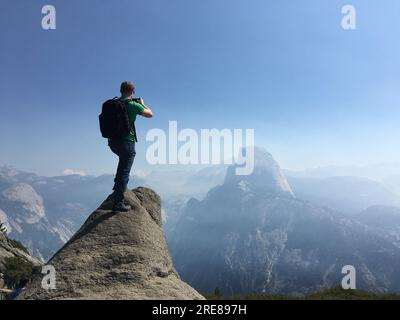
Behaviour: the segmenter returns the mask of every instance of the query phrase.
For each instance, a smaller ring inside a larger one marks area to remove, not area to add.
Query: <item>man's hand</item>
[[[146,109],[150,110],[150,109],[146,104],[145,106],[144,99],[143,98],[139,98],[139,103]]]
[[[147,106],[145,105],[144,100],[143,98],[139,98],[139,102],[144,108],[144,112],[143,110],[142,116],[146,117],[147,118],[151,118],[153,115],[151,109]]]
[[[147,118],[151,118],[153,115],[151,109],[147,106],[145,105],[144,100],[143,98],[137,98],[136,101],[141,104],[144,108],[144,110],[142,114],[141,115]]]

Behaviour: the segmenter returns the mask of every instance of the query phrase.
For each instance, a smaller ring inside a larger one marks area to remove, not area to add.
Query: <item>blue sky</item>
[[[47,1],[5,0],[0,13],[0,64],[0,163],[13,165],[18,168],[46,175],[60,174],[66,168],[83,170],[91,174],[111,173],[115,170],[116,160],[99,133],[97,118],[102,101],[117,94],[121,80],[131,79],[136,83],[138,95],[143,96],[155,113],[153,120],[138,119],[139,141],[137,148],[136,168],[145,168],[146,132],[152,128],[167,128],[169,120],[177,120],[179,128],[255,128],[256,144],[267,148],[284,168],[299,169],[316,166],[400,162],[398,143],[400,136],[400,62],[399,21],[400,4],[398,0],[365,0],[361,1],[311,0],[294,1],[284,0],[195,0],[98,1],[90,0]],[[357,31],[344,31],[341,27],[341,7],[350,3],[357,8]],[[45,31],[41,28],[41,7],[46,4],[55,5],[57,12],[57,30]]]

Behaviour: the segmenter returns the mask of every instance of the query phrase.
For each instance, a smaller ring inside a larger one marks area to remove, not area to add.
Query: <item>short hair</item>
[[[124,81],[123,83],[122,81],[120,88],[120,93],[123,95],[129,94],[128,95],[135,93],[135,87],[133,82],[131,81]]]

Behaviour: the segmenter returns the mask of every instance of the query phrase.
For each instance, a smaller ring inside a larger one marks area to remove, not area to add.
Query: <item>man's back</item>
[[[137,133],[136,133],[134,128],[135,128],[134,124],[137,115],[142,115],[143,112],[145,108],[142,105],[135,101],[130,99],[129,97],[121,97],[120,99],[127,102],[126,103],[127,111],[130,123],[131,123],[131,129],[129,133],[126,137],[125,139],[129,141],[137,141]]]

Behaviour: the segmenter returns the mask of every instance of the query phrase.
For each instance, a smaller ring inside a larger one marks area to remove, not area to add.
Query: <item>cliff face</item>
[[[254,173],[248,176],[234,176],[234,165],[228,169],[224,184],[210,190],[202,201],[190,199],[175,229],[170,245],[176,268],[184,280],[203,292],[212,292],[217,286],[224,295],[257,294],[276,294],[307,295],[331,287],[340,285],[343,277],[342,266],[353,265],[357,272],[357,288],[376,292],[400,292],[400,277],[398,271],[400,264],[400,250],[399,241],[370,226],[364,225],[352,218],[330,209],[315,206],[294,196],[276,161],[266,152],[256,152]],[[384,226],[394,223],[393,214],[387,213],[388,219]],[[376,226],[377,213],[371,214],[371,224]]]
[[[128,212],[115,213],[111,211],[112,203],[112,196],[108,197],[97,210],[92,213],[80,229],[62,249],[57,252],[47,264],[54,266],[56,273],[56,289],[47,291],[41,288],[41,276],[35,279],[20,298],[25,299],[204,299],[201,295],[181,280],[174,268],[168,250],[161,224],[160,197],[150,189],[140,187],[134,190],[126,192],[126,200],[133,209]]]
[[[22,262],[26,262],[32,265],[38,266],[42,265],[40,261],[32,257],[27,253],[23,250],[15,246],[15,243],[8,239],[6,235],[0,232],[0,290],[4,285],[3,275],[6,273],[6,262],[8,258],[20,258]]]
[[[253,147],[254,155],[254,171],[249,175],[236,175],[237,165],[233,165],[227,168],[224,185],[237,185],[244,190],[247,189],[256,189],[261,190],[266,193],[271,193],[289,196],[290,198],[295,196],[278,163],[269,152],[262,148],[257,147]]]

